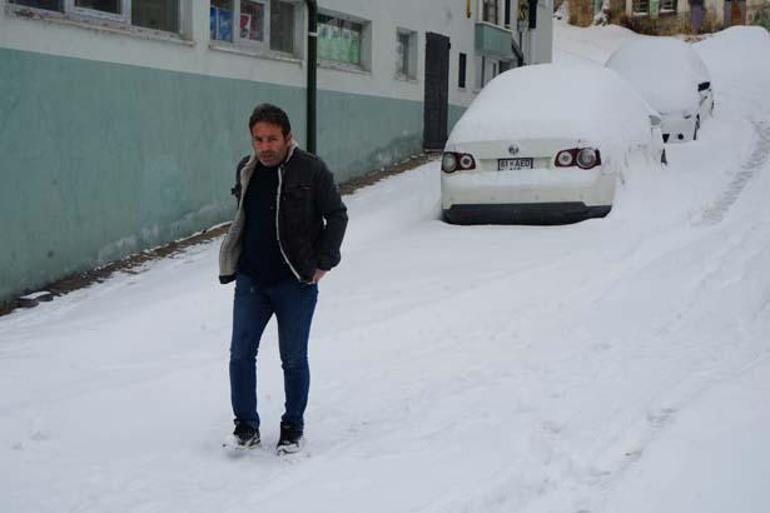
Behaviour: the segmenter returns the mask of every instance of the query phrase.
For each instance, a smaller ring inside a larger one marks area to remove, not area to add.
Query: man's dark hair
[[[281,128],[284,137],[288,135],[291,131],[291,125],[288,117],[285,111],[274,105],[267,103],[263,103],[256,106],[249,120],[249,130],[251,131],[256,123],[260,122],[264,122],[272,124]]]

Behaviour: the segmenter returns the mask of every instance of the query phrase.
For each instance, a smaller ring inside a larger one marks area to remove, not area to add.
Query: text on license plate
[[[510,170],[533,169],[533,158],[508,158],[506,159],[498,159],[498,170],[502,171],[505,170]]]

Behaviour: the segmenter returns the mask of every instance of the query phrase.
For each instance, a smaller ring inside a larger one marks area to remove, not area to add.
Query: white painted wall
[[[93,23],[76,23],[60,21],[54,16],[43,19],[33,19],[10,14],[7,0],[0,0],[0,47],[70,57],[221,77],[271,82],[304,87],[305,77],[303,62],[299,59],[288,59],[280,60],[259,58],[211,49],[209,45],[209,2],[186,0],[182,2],[191,14],[189,23],[190,41],[179,38],[160,38],[133,33],[128,30],[104,29]]]
[[[258,81],[304,87],[306,79],[305,61],[306,9],[304,2],[297,2],[302,45],[296,58],[250,55],[244,52],[222,50],[220,43],[209,44],[209,1],[181,0],[188,16],[185,37],[164,37],[148,32],[99,27],[96,23],[66,21],[57,16],[30,18],[13,14],[7,0],[0,0],[0,47],[41,53],[220,77]],[[424,88],[425,32],[430,31],[451,37],[449,103],[466,106],[473,98],[472,81],[474,74],[474,34],[477,12],[474,4],[471,17],[467,19],[465,1],[448,2],[444,0],[396,0],[364,2],[357,0],[322,0],[320,10],[331,10],[372,21],[371,70],[355,72],[321,67],[318,74],[318,88],[336,91],[423,101]],[[417,80],[407,81],[396,79],[396,32],[398,27],[417,31]],[[457,88],[459,52],[467,53],[468,87],[464,90]]]
[[[457,105],[467,105],[473,98],[472,84],[476,10],[475,5],[470,18],[466,18],[465,1],[427,0],[397,0],[362,2],[358,0],[323,0],[319,8],[348,14],[373,21],[372,32],[372,70],[367,73],[355,73],[322,68],[319,72],[319,88],[349,92],[372,94],[422,101],[424,93],[425,45],[425,32],[432,32],[448,36],[451,40],[449,82],[449,103]],[[398,27],[417,31],[418,58],[417,81],[409,82],[395,79],[396,45],[396,32]],[[467,67],[468,87],[464,90],[458,89],[459,55],[462,51],[468,56]]]

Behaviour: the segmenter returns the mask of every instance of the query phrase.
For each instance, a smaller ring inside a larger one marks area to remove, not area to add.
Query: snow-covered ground
[[[217,241],[149,266],[144,273],[122,275],[28,311],[18,311],[0,321],[0,512],[368,512],[471,513],[770,512],[770,200],[770,35],[750,29],[732,29],[695,46],[712,70],[717,102],[716,117],[703,125],[699,141],[669,148],[670,166],[663,171],[634,170],[625,176],[610,217],[562,227],[449,226],[439,221],[439,170],[436,162],[347,196],[351,220],[340,267],[323,280],[311,343],[312,383],[305,453],[284,458],[273,455],[283,396],[274,325],[268,328],[260,353],[260,395],[264,448],[234,459],[219,446],[231,428],[226,367],[233,287],[216,284]],[[623,39],[636,36],[619,28],[577,29],[559,24],[556,37],[557,60],[587,59],[602,62]]]

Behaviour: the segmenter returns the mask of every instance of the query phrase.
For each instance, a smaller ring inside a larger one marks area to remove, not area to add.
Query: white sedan
[[[613,205],[617,176],[629,166],[660,166],[665,157],[658,117],[645,101],[623,80],[610,70],[599,66],[562,66],[543,64],[510,70],[493,79],[477,96],[451,132],[442,157],[441,187],[443,216],[448,222],[461,224],[496,223],[551,224],[579,221],[586,218],[607,216]]]
[[[612,54],[605,65],[617,72],[631,83],[649,103],[654,108],[661,114],[663,135],[666,142],[685,142],[697,139],[699,129],[707,116],[713,114],[714,98],[710,75],[706,66],[690,45],[678,39],[667,37],[644,37],[627,42]]]

